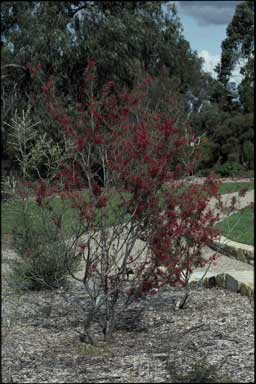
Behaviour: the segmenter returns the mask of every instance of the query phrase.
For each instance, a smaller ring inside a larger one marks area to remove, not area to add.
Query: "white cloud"
[[[209,73],[215,78],[217,77],[215,72],[214,69],[216,66],[220,61],[220,56],[218,55],[211,55],[207,50],[203,50],[198,53],[198,56],[204,59],[203,68],[204,71]]]
[[[237,84],[239,84],[241,81],[243,77],[240,73],[241,65],[242,67],[245,63],[245,60],[240,60],[235,67],[232,74],[231,81],[233,81]]]
[[[211,55],[208,50],[203,50],[198,53],[198,56],[204,59],[203,68],[204,71],[209,73],[213,76],[212,77],[216,79],[217,75],[214,69],[216,66],[220,61],[220,55]],[[233,71],[232,75],[230,79],[231,82],[236,82],[234,83],[239,84],[242,79],[242,75],[240,74],[240,70],[241,66],[243,63],[241,62],[239,63],[238,63]]]

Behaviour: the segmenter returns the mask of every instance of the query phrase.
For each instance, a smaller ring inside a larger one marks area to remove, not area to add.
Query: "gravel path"
[[[216,262],[216,265],[212,265],[209,270],[211,272],[216,272],[221,273],[229,270],[244,271],[253,271],[254,267],[251,265],[220,254]],[[239,202],[237,206],[238,209],[241,209],[245,207],[254,202],[254,190],[249,190],[244,197],[239,197]],[[225,206],[227,205],[232,197],[238,198],[238,192],[231,193],[222,195],[222,200]],[[211,249],[205,246],[204,253],[207,259],[216,252]],[[213,200],[209,203],[213,207],[216,202],[217,201]],[[205,268],[199,268],[195,271],[201,271],[205,270]],[[222,215],[222,219],[226,216]]]
[[[242,262],[233,258],[231,258],[221,254],[218,254],[218,257],[215,266],[213,263],[209,269],[209,272],[222,273],[230,271],[228,270],[237,271],[252,271],[255,269],[252,265],[245,263]],[[212,256],[216,252],[209,248],[210,247],[205,247],[203,251],[205,258],[208,260],[210,256]],[[194,270],[196,271],[205,271],[206,267],[202,268],[198,268]]]
[[[241,177],[243,178],[236,177],[232,178],[228,177],[226,178],[219,178],[218,180],[223,183],[239,183],[250,182],[254,182],[254,177],[247,178]],[[195,177],[193,176],[188,178],[187,177],[186,181],[190,181],[194,183],[196,182],[201,183],[203,183],[206,178],[207,177]]]

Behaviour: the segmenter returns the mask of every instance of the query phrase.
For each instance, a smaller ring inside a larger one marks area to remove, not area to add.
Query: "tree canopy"
[[[67,1],[4,1],[1,5],[1,37],[2,83],[1,91],[2,113],[2,142],[4,154],[8,157],[12,156],[6,144],[9,133],[9,124],[14,115],[30,108],[32,123],[41,122],[37,126],[38,130],[46,134],[55,142],[60,140],[58,128],[50,121],[42,95],[42,82],[50,78],[54,78],[56,91],[62,98],[64,103],[70,110],[82,100],[81,84],[84,70],[89,60],[93,59],[97,62],[98,87],[111,79],[127,90],[131,90],[138,81],[149,75],[155,77],[150,94],[149,105],[168,111],[168,96],[173,97],[181,108],[193,118],[195,130],[199,131],[208,124],[205,114],[208,106],[210,115],[217,109],[220,116],[230,119],[242,112],[244,118],[253,111],[252,95],[254,80],[253,65],[254,61],[253,30],[253,22],[254,6],[252,1],[245,1],[237,6],[235,14],[227,29],[227,38],[223,41],[221,62],[217,69],[218,77],[217,82],[202,70],[202,61],[183,36],[183,29],[174,4],[166,1]],[[233,95],[228,86],[234,65],[241,59],[245,60],[241,70],[244,76],[238,90],[240,103],[235,102]],[[215,136],[209,133],[216,128],[212,122],[207,130],[208,139],[212,141],[214,149],[218,142],[215,129]],[[251,134],[246,138],[251,141]]]
[[[254,75],[254,2],[250,0],[246,0],[237,5],[233,18],[227,28],[227,37],[222,43],[222,50],[221,61],[217,68],[218,76],[219,80],[226,86],[230,79],[232,72],[237,64],[241,65],[240,73],[243,75],[243,79],[239,87],[240,100],[246,112],[253,112],[253,97]]]

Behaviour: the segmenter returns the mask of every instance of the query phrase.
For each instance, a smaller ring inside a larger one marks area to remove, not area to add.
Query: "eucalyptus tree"
[[[81,81],[85,67],[91,58],[97,62],[98,87],[112,79],[127,90],[131,90],[136,82],[147,75],[160,79],[163,69],[167,80],[166,84],[171,84],[171,89],[159,85],[158,91],[162,88],[160,97],[169,93],[181,98],[190,90],[196,98],[205,84],[202,74],[202,61],[190,47],[183,35],[182,25],[172,2],[158,1],[100,1],[6,1],[1,4],[1,34],[2,85],[1,89],[2,107],[2,126],[4,143],[7,139],[9,127],[4,122],[10,123],[15,113],[22,113],[30,104],[33,122],[42,122],[36,127],[55,141],[61,141],[59,129],[48,119],[46,105],[42,98],[42,82],[51,77],[55,79],[56,91],[66,107],[74,114],[75,105],[82,102]],[[4,150],[8,156],[8,150],[6,146]],[[152,100],[157,98],[152,95]]]

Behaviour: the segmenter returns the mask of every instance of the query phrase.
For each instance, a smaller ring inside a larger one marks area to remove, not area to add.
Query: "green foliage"
[[[223,183],[220,187],[220,193],[222,194],[229,193],[238,192],[245,189],[250,190],[254,189],[254,183],[252,182],[233,182],[229,183]]]
[[[202,112],[193,116],[192,125],[196,132],[200,134],[205,133],[208,140],[207,146],[203,149],[203,158],[199,169],[210,168],[218,161],[222,165],[226,163],[239,163],[245,170],[253,169],[253,159],[254,155],[253,150],[254,133],[253,114],[254,106],[253,102],[254,76],[254,42],[253,38],[254,18],[254,3],[251,1],[242,1],[237,6],[233,18],[227,29],[227,36],[222,45],[221,63],[215,68],[218,75],[218,80],[211,80],[209,85],[209,100],[212,103],[202,110]],[[230,82],[232,72],[239,61],[242,62],[241,73],[244,77],[237,88],[235,84]],[[226,165],[219,171],[228,175],[230,166]],[[236,173],[237,164],[235,164],[233,167]],[[209,156],[207,160],[207,153]]]
[[[241,58],[244,62],[241,68],[240,72],[244,77],[239,87],[239,93],[244,112],[253,112],[253,99],[254,77],[254,2],[250,0],[246,0],[237,5],[234,16],[227,29],[227,37],[222,43],[222,49],[221,62],[217,67],[218,76],[220,81],[226,86],[230,78],[232,71]]]
[[[203,176],[207,176],[209,172],[209,170],[213,163],[217,160],[216,157],[216,145],[207,137],[203,137],[203,138],[200,144],[200,156],[201,154],[200,162],[200,166],[199,171],[200,169],[199,175]]]
[[[254,148],[253,143],[254,138],[253,121],[253,113],[243,113],[236,111],[223,111],[218,103],[212,103],[201,113],[193,116],[192,125],[196,131],[200,134],[204,133],[206,136],[203,137],[200,145],[201,161],[199,169],[210,168],[219,160],[222,165],[227,162],[239,163],[243,169],[253,169]]]
[[[23,223],[20,219],[24,214],[24,203],[21,199],[4,203],[1,204],[2,214],[1,220],[2,230],[3,234],[11,234],[15,229],[21,231],[23,227]],[[62,219],[63,231],[67,239],[72,232],[72,228],[79,222],[76,210],[72,208],[69,202],[56,197],[51,200],[51,206],[54,212],[56,212]],[[115,224],[118,216],[123,220],[128,220],[128,215],[125,211],[121,212],[120,205],[120,196],[112,190],[108,206],[104,208],[105,216],[105,222],[106,226],[111,226]],[[26,211],[29,218],[30,222],[34,229],[40,233],[42,226],[41,210],[32,199],[26,202]],[[102,213],[99,209],[96,212],[96,225],[99,225],[100,220],[98,219]],[[83,197],[87,202],[90,200],[88,192],[86,190]],[[128,194],[124,194],[125,196],[129,196]]]
[[[196,171],[196,176],[201,177],[207,177],[212,171],[212,169],[210,168],[201,168],[203,169],[198,169],[197,173]]]
[[[239,90],[239,94],[241,103],[243,107],[245,113],[252,113],[254,110],[254,56],[253,56],[249,58],[247,63],[242,70],[244,77],[240,84],[238,88]]]
[[[93,58],[97,62],[98,74],[98,87],[109,80],[114,80],[120,85],[131,89],[142,71],[157,78],[165,66],[166,75],[172,82],[172,92],[178,96],[185,93],[189,88],[196,95],[204,88],[205,80],[201,74],[201,59],[192,50],[182,34],[182,27],[174,5],[163,2],[93,2],[81,1],[59,2],[55,1],[23,2],[3,2],[1,16],[4,46],[2,50],[2,92],[3,106],[2,121],[10,124],[16,110],[20,115],[29,103],[32,107],[32,123],[40,122],[39,132],[55,142],[63,145],[60,130],[55,123],[51,122],[41,92],[42,82],[53,76],[55,80],[57,93],[62,97],[65,105],[72,109],[82,99],[80,79],[88,60]],[[3,139],[5,144],[10,132],[9,126],[3,126]],[[4,145],[5,156],[13,157],[8,148]]]
[[[42,134],[38,131],[38,126],[40,122],[33,123],[31,117],[31,109],[28,105],[26,112],[23,110],[20,117],[16,111],[10,123],[5,123],[10,129],[7,143],[10,155],[12,154],[19,166],[20,172],[23,179],[30,179],[34,176],[39,177],[50,177],[53,171],[58,165],[62,158],[62,151],[60,146],[57,142],[55,145],[52,139],[48,139],[46,133]]]
[[[132,89],[137,80],[149,75],[156,77],[147,106],[172,115],[174,111],[169,111],[170,100],[169,96],[176,100],[178,108],[181,112],[181,120],[184,120],[184,96],[188,91],[203,101],[210,100],[211,104],[195,115],[192,123],[195,133],[207,132],[208,144],[204,151],[201,168],[211,168],[219,158],[222,164],[230,160],[229,154],[236,153],[238,157],[236,161],[248,169],[253,168],[252,153],[253,133],[250,115],[253,111],[254,55],[252,24],[254,10],[252,1],[245,1],[238,5],[234,17],[227,30],[227,37],[223,43],[221,64],[219,68],[219,82],[202,73],[202,60],[192,50],[182,34],[182,25],[173,4],[160,1],[135,2],[127,1],[93,2],[82,1],[8,2],[2,3],[1,16],[2,33],[4,45],[1,51],[2,69],[2,135],[4,155],[11,159],[15,159],[15,153],[6,144],[10,137],[12,119],[16,111],[19,117],[26,108],[31,105],[31,124],[41,123],[36,128],[42,139],[45,133],[55,152],[64,148],[62,133],[58,125],[50,120],[48,111],[41,92],[43,82],[54,76],[56,87],[56,92],[71,113],[82,100],[80,79],[88,60],[93,58],[97,63],[97,84],[100,88],[107,80],[113,80],[126,89]],[[227,86],[232,69],[239,58],[246,59],[242,70],[244,77],[238,89],[241,105],[233,100]],[[30,156],[32,160],[39,162],[42,176],[47,177],[46,156],[52,151],[41,142],[47,155],[40,156],[38,142]],[[38,175],[37,171],[31,173],[35,179]]]
[[[1,195],[2,201],[7,201],[10,199],[16,198],[15,197],[16,193],[17,181],[15,177],[13,176],[2,176],[1,179]]]
[[[163,8],[163,2],[150,2],[111,2],[107,5],[103,5],[99,2],[95,2],[92,6],[86,9],[94,19],[94,25],[80,23],[80,34],[86,41],[89,56],[94,58],[98,65],[101,86],[107,80],[112,80],[129,87],[133,87],[136,74],[136,66],[141,65],[143,69],[151,75],[156,76],[164,64],[173,76],[178,78],[180,88],[188,87],[192,82],[196,82],[196,76],[190,76],[196,73],[200,78],[200,60],[190,49],[189,44],[181,34],[181,25],[174,6],[167,4],[168,12],[164,13]],[[87,38],[91,35],[91,39]]]
[[[216,166],[215,172],[221,176],[222,177],[231,177],[236,176],[240,174],[243,168],[242,167],[239,163],[229,162],[225,162],[225,163],[217,167]]]
[[[248,164],[249,168],[250,169],[254,169],[254,146],[252,142],[247,140],[243,142],[243,150],[245,162]]]
[[[222,82],[226,83],[229,78],[234,67],[238,60],[242,58],[246,59],[250,58],[254,50],[253,32],[254,26],[254,5],[252,0],[246,0],[237,5],[234,16],[227,29],[227,35],[226,39],[222,43],[222,50],[221,63],[218,69],[219,77]]]
[[[46,212],[37,212],[39,216],[35,222],[33,215],[33,211],[29,210],[29,206],[24,202],[16,214],[16,225],[13,231],[13,247],[18,256],[17,258],[9,261],[11,270],[10,275],[10,284],[19,289],[28,289],[32,290],[49,289],[53,289],[67,284],[67,278],[70,271],[73,273],[77,271],[80,263],[80,257],[72,258],[66,255],[66,248],[60,235],[52,221],[50,214]]]

